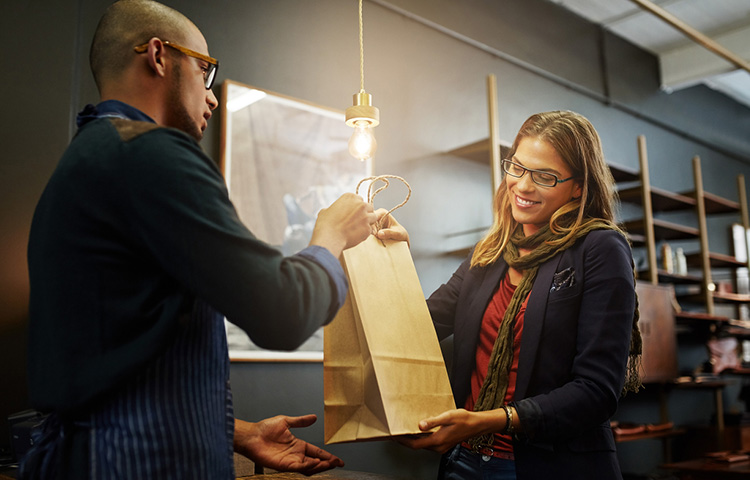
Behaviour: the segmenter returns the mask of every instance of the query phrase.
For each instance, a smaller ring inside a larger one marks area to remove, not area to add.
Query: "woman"
[[[610,422],[623,389],[638,389],[637,359],[640,348],[631,251],[623,232],[615,226],[616,196],[613,179],[604,159],[598,134],[588,120],[576,113],[560,111],[532,115],[522,126],[502,167],[506,175],[495,196],[493,227],[449,280],[430,296],[428,304],[439,338],[455,335],[451,381],[457,406],[463,407],[420,422],[420,429],[431,434],[402,441],[413,448],[427,448],[442,452],[440,478],[564,479],[593,478],[600,480],[621,478]]]

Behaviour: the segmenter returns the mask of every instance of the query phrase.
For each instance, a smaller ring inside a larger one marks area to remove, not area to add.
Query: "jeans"
[[[516,480],[515,467],[515,462],[511,460],[481,455],[459,445],[442,456],[437,480]]]

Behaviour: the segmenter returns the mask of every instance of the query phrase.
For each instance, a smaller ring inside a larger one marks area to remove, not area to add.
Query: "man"
[[[218,102],[210,89],[218,66],[198,28],[181,13],[149,0],[122,0],[107,8],[92,41],[90,64],[103,102],[86,108],[78,117],[79,130],[64,154],[39,203],[32,224],[28,255],[31,287],[30,308],[29,386],[32,405],[50,414],[35,445],[23,461],[22,478],[168,478],[233,479],[233,449],[264,466],[309,474],[344,465],[340,459],[291,435],[289,428],[311,425],[316,416],[276,417],[255,424],[233,419],[223,315],[246,331],[256,344],[266,348],[293,349],[333,317],[344,301],[348,286],[338,258],[343,251],[368,237],[377,216],[359,196],[347,193],[319,214],[309,247],[289,258],[255,238],[240,222],[227,194],[221,173],[197,145]]]

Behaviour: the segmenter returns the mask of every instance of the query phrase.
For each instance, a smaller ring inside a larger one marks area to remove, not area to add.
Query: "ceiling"
[[[679,30],[654,14],[642,8],[632,0],[549,0],[597,24],[658,56],[660,65],[662,89],[669,92],[702,83],[731,97],[750,108],[750,72],[740,68],[696,42]],[[750,0],[651,0],[657,5],[678,19],[732,52],[746,62],[750,61]]]

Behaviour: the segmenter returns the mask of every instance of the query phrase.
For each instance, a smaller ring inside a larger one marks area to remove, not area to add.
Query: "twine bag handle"
[[[402,182],[407,187],[408,191],[405,199],[399,204],[390,209],[382,218],[385,218],[397,209],[406,204],[410,197],[412,192],[410,185],[404,178],[394,175],[381,175],[377,176],[373,176],[364,178],[357,184],[355,191],[358,195],[358,191],[361,184],[367,181],[371,181],[368,187],[366,201],[372,205],[376,195],[385,189],[390,185],[389,179],[396,179]],[[373,192],[373,187],[377,181],[381,181],[385,183]],[[380,226],[380,222],[378,222],[377,227],[379,230]]]

